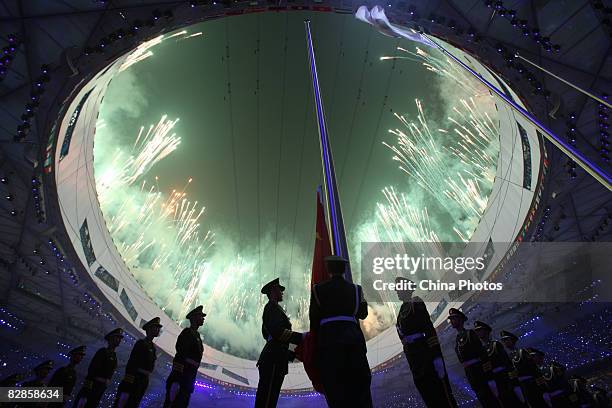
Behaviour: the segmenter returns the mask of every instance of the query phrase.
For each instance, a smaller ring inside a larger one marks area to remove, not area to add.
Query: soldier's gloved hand
[[[499,394],[496,383],[494,380],[489,380],[488,383],[489,388],[496,398],[499,397]]]
[[[515,386],[513,389],[515,394],[517,397],[521,402],[521,403],[525,403],[525,399],[521,388],[520,386]]]
[[[292,331],[290,332],[289,343],[293,344],[298,345],[302,342],[304,337],[304,333],[296,332]]]
[[[443,358],[442,357],[438,357],[433,360],[433,364],[439,379],[443,379],[444,378],[446,374],[444,364]]]

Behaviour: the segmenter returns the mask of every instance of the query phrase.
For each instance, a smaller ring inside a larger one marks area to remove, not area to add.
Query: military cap
[[[261,293],[264,294],[269,294],[270,290],[274,287],[277,286],[279,287],[281,291],[282,291],[286,290],[284,286],[280,285],[279,278],[277,278],[273,280],[264,285],[261,289]]]
[[[491,326],[481,321],[475,321],[474,326],[474,330],[483,329],[487,330],[487,331],[491,332],[492,330]]]
[[[514,334],[508,331],[502,330],[500,333],[500,339],[509,339],[507,338],[514,340],[515,342],[518,341],[518,337]]]
[[[160,323],[160,317],[156,317],[146,322],[142,327],[142,329],[146,331],[146,330],[155,326],[160,327],[164,326]]]
[[[103,339],[108,340],[113,337],[124,337],[123,333],[123,329],[119,328],[117,328],[108,333],[106,335]]]
[[[69,351],[68,355],[78,355],[76,354],[85,355],[86,353],[86,346],[82,345],[81,345]]]
[[[207,316],[205,315],[207,314],[203,312],[203,307],[204,306],[200,305],[199,306],[190,311],[186,316],[187,319],[191,319],[192,318],[200,315],[203,317]]]
[[[546,356],[545,355],[545,353],[540,350],[539,350],[535,348],[527,348],[527,350],[529,353],[530,354],[538,355],[542,357]]]
[[[449,311],[449,315],[448,317],[449,319],[455,317],[461,318],[464,320],[468,320],[466,315],[462,312],[459,310],[455,308],[450,308]]]
[[[37,365],[34,369],[34,371],[44,370],[47,369],[49,370],[53,368],[53,361],[51,360],[47,360]]]
[[[324,259],[328,273],[332,275],[337,275],[345,273],[348,263],[347,259],[339,256],[331,255],[333,256],[328,256],[324,258]]]

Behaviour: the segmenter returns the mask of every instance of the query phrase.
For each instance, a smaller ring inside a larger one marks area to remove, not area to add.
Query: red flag
[[[331,255],[331,248],[329,234],[326,225],[320,189],[317,192],[317,212],[316,235],[313,258],[311,276],[311,286],[328,279],[328,275],[325,266],[324,258]],[[295,350],[297,358],[302,361],[306,372],[313,385],[314,389],[322,394],[324,393],[318,369],[316,365],[317,346],[317,333],[311,329],[302,342]]]
[[[317,213],[316,238],[313,257],[311,281],[311,287],[318,283],[322,282],[329,279],[325,264],[325,257],[332,255],[329,233],[326,224],[323,204],[320,189],[317,190]]]

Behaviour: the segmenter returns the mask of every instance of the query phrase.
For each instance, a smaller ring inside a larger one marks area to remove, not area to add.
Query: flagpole
[[[324,180],[323,186],[324,186],[328,225],[330,230],[330,238],[333,254],[344,258],[348,260],[349,257],[339,196],[337,186],[332,153],[328,137],[320,91],[315,56],[310,27],[310,20],[304,20],[307,37],[307,44],[311,76],[314,95],[315,108],[317,116],[318,129]],[[352,281],[350,266],[345,273],[345,280]]]

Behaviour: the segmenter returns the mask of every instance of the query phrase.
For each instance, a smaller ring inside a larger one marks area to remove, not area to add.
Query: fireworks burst
[[[214,232],[203,229],[202,222],[206,209],[197,202],[188,200],[188,190],[194,179],[188,178],[184,185],[166,193],[159,188],[160,178],[148,175],[156,164],[172,155],[180,145],[182,139],[173,132],[178,119],[170,120],[164,115],[157,124],[140,128],[129,147],[116,147],[113,154],[96,163],[96,183],[100,205],[110,234],[125,264],[147,294],[175,321],[180,322],[194,304],[202,304],[211,315],[209,319],[214,331],[208,332],[208,325],[204,330],[209,346],[253,359],[259,345],[260,318],[264,304],[260,292],[251,290],[253,282],[271,280],[274,271],[262,271],[254,254],[241,254],[225,236],[220,246]],[[292,314],[294,325],[305,330],[308,325],[308,290],[310,280],[310,264],[301,258],[298,263],[304,267],[302,272],[295,274],[287,295],[291,302],[288,312]],[[232,334],[243,333],[244,340],[231,339]],[[104,130],[105,122],[99,121],[96,128]],[[98,144],[103,144],[104,136],[99,134]],[[268,247],[274,247],[274,243],[269,239]]]
[[[433,56],[417,47],[415,53],[399,47],[397,48],[410,56],[384,57],[380,60],[395,58],[421,62],[431,71],[447,79],[473,97],[459,100],[458,106],[453,107],[451,115],[447,118],[449,129],[435,128],[429,123],[421,102],[416,99],[417,115],[416,121],[409,121],[404,115],[394,114],[404,127],[389,130],[397,139],[392,143],[383,142],[393,153],[393,160],[399,162],[399,169],[405,173],[451,214],[467,218],[468,222],[454,225],[453,230],[461,241],[467,242],[485,210],[493,183],[499,143],[497,126],[482,106],[493,102],[484,88],[448,59]],[[384,204],[378,203],[377,215],[385,231],[384,237],[392,241],[433,242],[438,241],[438,235],[431,230],[427,208],[419,212],[410,206],[404,193],[398,194],[392,186],[382,190],[386,200]],[[490,99],[479,99],[478,106],[474,99],[480,95]]]
[[[426,190],[444,207],[451,210],[451,206],[460,206],[468,216],[481,217],[486,207],[488,192],[483,190],[492,187],[496,157],[492,152],[492,146],[496,144],[497,136],[493,122],[486,113],[480,114],[473,101],[461,101],[461,109],[453,108],[459,118],[449,117],[448,121],[455,126],[451,131],[440,129],[433,131],[429,125],[420,101],[416,100],[418,112],[417,123],[410,122],[403,116],[395,114],[406,129],[388,130],[397,137],[396,144],[382,143],[394,153],[393,160],[400,163],[399,168],[417,182],[422,188]],[[459,160],[448,160],[453,157]]]
[[[188,35],[186,29],[168,36],[164,35],[161,35],[150,40],[142,43],[131,52],[119,68],[119,73],[124,71],[133,65],[150,57],[153,55],[152,48],[160,44],[164,41],[169,39],[178,37],[177,41],[183,40],[200,36],[203,32],[200,32]]]
[[[429,71],[439,76],[452,81],[452,83],[468,95],[483,96],[489,93],[486,87],[472,77],[456,64],[447,57],[443,56],[435,56],[416,46],[416,53],[398,46],[396,49],[408,55],[386,56],[381,57],[380,60],[391,60],[395,59],[404,60],[420,63]]]
[[[384,229],[386,237],[393,242],[400,242],[408,240],[414,242],[431,242],[435,243],[440,242],[438,237],[431,227],[427,208],[417,209],[409,204],[407,195],[403,193],[398,194],[394,187],[385,187],[382,191],[388,204],[377,203],[377,217]]]
[[[164,115],[156,125],[151,125],[146,132],[141,128],[128,155],[118,147],[110,165],[96,177],[100,206],[105,216],[110,234],[116,239],[118,251],[128,266],[133,269],[142,269],[152,273],[170,273],[173,284],[166,297],[172,298],[174,293],[180,293],[184,300],[176,313],[181,317],[196,299],[196,292],[208,267],[207,257],[214,243],[214,235],[210,230],[203,234],[200,227],[205,208],[187,199],[186,187],[191,183],[191,178],[182,190],[165,194],[159,190],[157,176],[155,185],[150,185],[143,178],[154,165],[172,153],[182,141],[171,131],[178,120],[170,120]],[[126,198],[117,191],[135,191],[139,194],[128,194]],[[133,185],[140,181],[140,188]],[[138,270],[133,270],[134,275],[138,276]]]
[[[493,101],[486,89],[447,58],[434,56],[417,47],[415,53],[399,47],[406,55],[379,58],[383,60],[401,59],[423,64],[429,71],[450,82],[448,93],[472,95],[466,99],[459,99],[443,126],[435,126],[429,122],[421,102],[416,99],[417,115],[415,122],[408,119],[403,115],[394,114],[402,126],[388,131],[396,138],[393,142],[382,142],[393,154],[392,159],[399,163],[399,169],[408,176],[409,184],[405,187],[386,186],[382,191],[384,200],[377,203],[373,220],[362,225],[356,235],[359,242],[395,242],[397,254],[406,251],[405,245],[410,245],[410,250],[422,250],[431,255],[444,256],[441,240],[468,242],[485,210],[493,184],[499,147],[498,128],[485,109]],[[387,329],[394,321],[399,305],[385,295],[382,300],[385,304],[373,305],[363,327],[369,338]],[[436,215],[439,207],[450,215],[453,236],[430,219],[429,201],[425,196],[434,198]],[[430,280],[440,278],[435,271],[428,271]]]
[[[156,164],[172,155],[180,145],[182,139],[173,132],[178,119],[170,120],[165,115],[158,123],[134,132],[134,144],[119,149],[96,165],[96,181],[100,204],[110,233],[124,262],[150,297],[173,319],[179,322],[194,303],[202,303],[209,314],[206,336],[207,344],[235,355],[253,358],[260,344],[260,318],[264,301],[259,292],[251,290],[254,283],[273,279],[274,270],[265,270],[259,263],[259,254],[251,254],[245,249],[239,252],[232,242],[202,227],[206,209],[196,201],[189,201],[188,194],[192,179],[168,192],[161,191],[159,178],[149,175]],[[493,120],[474,102],[475,97],[488,95],[472,78],[468,78],[447,59],[435,57],[417,48],[415,53],[400,49],[408,55],[393,58],[420,60],[433,74],[452,79],[455,87],[473,96],[459,102],[444,126],[434,126],[427,120],[426,111],[417,99],[418,116],[414,122],[402,115],[395,115],[401,126],[390,131],[396,140],[384,144],[393,152],[393,159],[407,176],[451,214],[457,214],[458,208],[470,221],[455,225],[454,231],[461,240],[468,240],[485,208],[494,175],[497,135]],[[389,186],[382,190],[382,201],[376,205],[370,229],[360,231],[351,244],[358,245],[361,241],[439,243],[442,235],[431,217],[435,213],[411,197],[411,189]],[[307,330],[311,253],[292,261],[303,269],[281,277],[289,281],[285,304],[296,330]],[[167,37],[161,36],[142,44],[129,56],[121,67],[122,71],[152,55],[151,48],[172,37],[178,42],[201,35],[183,31]],[[384,322],[391,321],[387,312],[380,311],[371,314],[370,323],[383,317]],[[269,241],[270,248],[278,248],[278,254],[291,252],[280,248],[286,243]],[[385,323],[372,325],[370,337],[387,327]],[[289,258],[278,263],[290,263]]]

